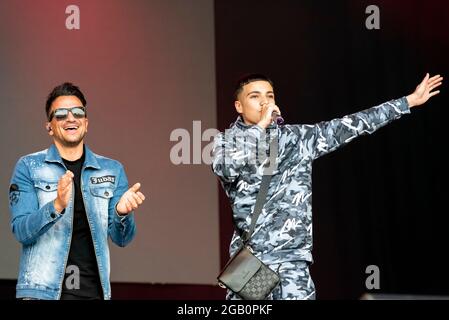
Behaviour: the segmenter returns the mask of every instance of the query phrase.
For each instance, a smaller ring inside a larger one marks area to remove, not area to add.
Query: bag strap
[[[277,137],[275,136],[270,143],[270,156],[267,162],[264,167],[264,173],[257,196],[255,205],[252,216],[249,230],[240,235],[244,246],[248,243],[251,237],[255,227],[257,221],[262,211],[264,205],[266,201],[266,198],[271,180],[273,173],[273,168],[272,164],[275,164],[276,159],[278,152],[278,148]]]

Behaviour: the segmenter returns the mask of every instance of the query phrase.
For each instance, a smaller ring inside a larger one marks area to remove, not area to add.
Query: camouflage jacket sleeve
[[[265,131],[260,127],[255,125],[244,131],[238,131],[230,129],[226,130],[225,133],[220,132],[215,136],[213,150],[212,154],[213,156],[212,168],[215,174],[219,177],[222,182],[231,183],[237,179],[243,167],[253,161],[257,161],[257,152],[265,152],[269,145],[259,142],[265,138]]]
[[[402,115],[410,112],[407,100],[404,96],[403,98],[389,101],[363,111],[352,114],[339,119],[334,119],[330,121],[321,122],[313,126],[312,131],[313,132],[311,140],[314,159],[329,153],[346,144],[358,136],[366,134],[370,134],[389,123],[401,117]]]

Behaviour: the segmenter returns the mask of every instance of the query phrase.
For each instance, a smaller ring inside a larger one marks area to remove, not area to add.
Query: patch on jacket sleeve
[[[115,176],[111,175],[106,175],[108,176],[95,177],[91,177],[90,179],[92,184],[99,184],[108,182],[113,183],[115,183]]]
[[[9,190],[9,198],[10,206],[13,206],[17,204],[19,200],[20,196],[20,192],[19,188],[17,184],[11,184]]]

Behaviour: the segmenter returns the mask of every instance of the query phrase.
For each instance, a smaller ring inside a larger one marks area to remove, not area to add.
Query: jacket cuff
[[[47,207],[44,211],[48,221],[51,222],[52,222],[58,219],[65,213],[65,209],[63,209],[60,213],[55,209],[54,205],[54,201],[50,201],[47,206]]]
[[[395,104],[399,109],[402,114],[407,114],[411,112],[410,109],[408,102],[406,98],[406,96],[405,96],[401,98],[396,100],[395,103]]]
[[[119,222],[124,222],[127,217],[131,215],[132,213],[133,215],[133,211],[132,211],[129,213],[125,215],[120,215],[117,210],[118,201],[117,204],[115,206],[115,211],[114,209],[117,218],[121,221]]]

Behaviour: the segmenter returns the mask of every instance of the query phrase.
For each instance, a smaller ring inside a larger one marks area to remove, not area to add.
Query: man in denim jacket
[[[240,235],[248,231],[263,174],[264,165],[268,163],[268,155],[272,156],[268,140],[276,139],[278,152],[274,154],[275,161],[270,161],[269,166],[274,169],[266,200],[249,242],[254,254],[280,274],[281,283],[268,298],[273,299],[315,299],[315,287],[309,273],[309,265],[312,261],[312,164],[314,160],[339,148],[361,135],[370,134],[405,114],[410,113],[410,108],[424,103],[440,91],[432,91],[441,84],[442,78],[438,75],[430,78],[428,74],[412,94],[341,118],[310,125],[290,125],[278,126],[275,121],[280,112],[276,105],[273,84],[265,75],[252,74],[242,78],[237,85],[235,93],[235,108],[240,115],[235,123],[224,133],[220,133],[215,137],[214,144],[212,169],[219,179],[230,201],[233,212],[235,231],[230,247],[230,255],[234,254],[242,243]],[[237,295],[229,291],[227,299],[240,299]]]
[[[108,242],[108,235],[115,244],[124,247],[133,239],[136,230],[133,212],[146,198],[139,190],[141,184],[137,183],[128,189],[128,182],[123,166],[117,161],[93,153],[83,142],[88,126],[85,97],[79,88],[68,82],[56,87],[49,95],[46,104],[47,130],[54,143],[48,149],[21,157],[17,162],[11,181],[9,191],[9,206],[11,214],[11,227],[13,233],[22,246],[18,279],[16,289],[16,297],[24,299],[110,299],[110,264]]]

